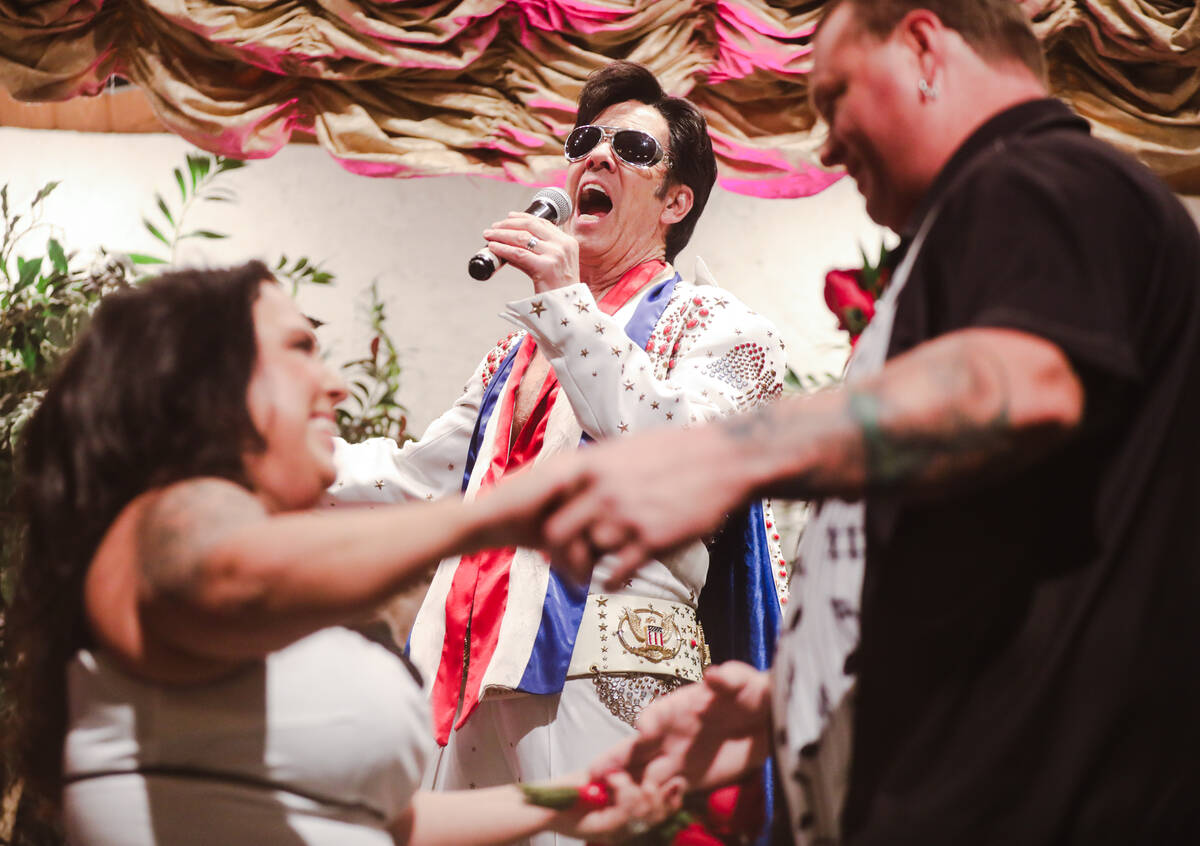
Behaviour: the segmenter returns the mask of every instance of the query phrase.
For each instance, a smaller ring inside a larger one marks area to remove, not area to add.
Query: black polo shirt
[[[976,131],[940,173],[913,225],[936,203],[941,207],[899,301],[889,358],[951,331],[973,327],[1017,328],[1052,341],[1065,351],[1086,385],[1086,408],[1081,429],[1052,455],[934,502],[914,503],[869,496],[854,760],[844,821],[852,844],[1066,844],[1200,842],[1200,240],[1196,225],[1170,191],[1144,167],[1089,135],[1087,124],[1056,101],[1039,100],[1000,113]]]

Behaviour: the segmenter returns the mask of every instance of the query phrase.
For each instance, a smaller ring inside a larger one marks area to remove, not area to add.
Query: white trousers
[[[481,702],[464,726],[451,734],[448,745],[435,756],[435,763],[427,772],[427,785],[438,791],[482,788],[518,782],[544,782],[585,770],[597,756],[634,733],[634,729],[617,718],[600,702],[591,678],[567,680],[560,695],[524,695]],[[584,841],[544,832],[526,841],[531,846],[573,846]]]

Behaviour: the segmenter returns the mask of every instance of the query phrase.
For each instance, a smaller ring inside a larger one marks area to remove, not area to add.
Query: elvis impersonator
[[[392,501],[402,498],[474,497],[509,472],[597,440],[662,426],[691,424],[747,409],[778,397],[785,369],[784,346],[774,326],[718,287],[686,283],[668,262],[686,245],[715,181],[716,165],[704,118],[687,100],[665,96],[654,75],[639,65],[618,61],[592,74],[581,93],[576,126],[566,139],[567,192],[574,206],[562,228],[528,213],[513,213],[483,232],[492,253],[531,277],[534,295],[509,304],[503,316],[520,327],[487,354],[454,406],[431,424],[420,440],[401,448],[386,438],[337,447],[338,480],[329,492],[336,502]],[[737,658],[765,669],[773,649],[781,602],[786,602],[786,575],[770,508],[760,503],[732,518],[715,541],[693,543],[643,569],[615,593],[600,592],[608,574],[602,564],[592,576],[590,591],[558,576],[543,553],[528,549],[494,549],[442,561],[414,623],[408,649],[430,692],[436,740],[445,748],[432,776],[435,789],[456,789],[549,779],[585,768],[598,754],[631,735],[637,716],[650,701],[699,676],[710,659]],[[538,843],[569,842],[548,833]]]

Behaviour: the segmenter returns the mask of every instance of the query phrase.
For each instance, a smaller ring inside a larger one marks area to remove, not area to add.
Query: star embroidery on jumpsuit
[[[628,381],[624,383],[625,391],[633,391],[635,386],[632,381]]]
[[[584,313],[589,311],[589,305],[585,302],[576,303],[576,308],[579,313]]]
[[[629,428],[627,423],[621,422],[619,425],[619,431],[623,433],[627,433]]]
[[[536,300],[531,302],[531,314],[538,317],[546,310],[546,308],[541,300]]]
[[[385,484],[383,480],[375,480],[374,486],[377,490],[381,490],[384,488]]]
[[[594,327],[595,332],[600,335],[604,335],[605,327],[600,323],[596,323]]]
[[[580,351],[580,356],[584,358],[586,358],[589,354],[589,350],[585,348]]]

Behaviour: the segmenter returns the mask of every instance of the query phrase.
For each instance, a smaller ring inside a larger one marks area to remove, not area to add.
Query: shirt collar
[[[1085,132],[1090,132],[1089,124],[1060,101],[1050,98],[1040,98],[1021,103],[995,114],[974,131],[953,154],[936,178],[901,232],[902,244],[905,249],[915,236],[925,216],[949,188],[958,174],[977,156],[998,140],[1016,135],[1028,135],[1054,128],[1071,128]]]

